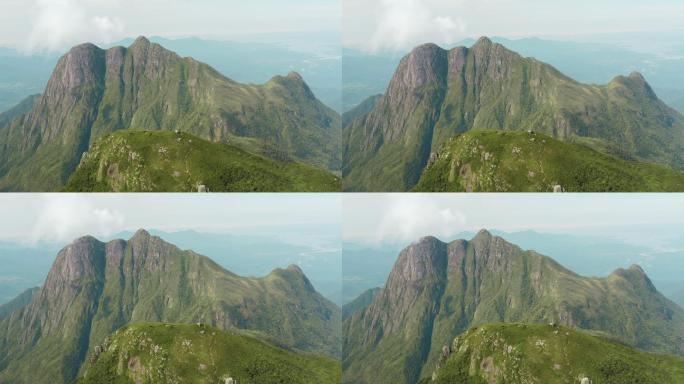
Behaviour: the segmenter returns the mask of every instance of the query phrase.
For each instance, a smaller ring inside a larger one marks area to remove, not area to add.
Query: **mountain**
[[[32,300],[35,294],[38,292],[39,288],[31,288],[26,290],[20,294],[15,298],[4,304],[0,305],[0,320],[4,319],[10,315],[14,312],[24,307],[29,304]]]
[[[684,358],[643,352],[600,336],[561,326],[522,324],[489,324],[471,329],[453,340],[451,344],[445,346],[440,362],[431,379],[424,379],[421,383],[445,384],[450,383],[470,384],[535,382],[552,384],[569,383],[580,383],[584,377],[595,383],[632,383],[651,384],[684,382]]]
[[[281,383],[306,384],[322,383],[337,384],[341,377],[339,362],[329,358],[290,351],[275,347],[239,333],[224,331],[204,325],[147,323],[125,326],[111,336],[91,355],[78,384],[125,383],[143,382],[160,384],[189,382],[196,383],[223,383],[230,377],[240,383],[277,384]]]
[[[382,288],[376,287],[377,288],[372,288],[365,291],[355,299],[348,303],[342,306],[342,319],[344,320],[352,315],[358,311],[366,307],[372,303],[377,295],[382,291]]]
[[[605,278],[582,277],[565,268],[550,258],[532,251],[525,251],[484,230],[469,241],[457,240],[447,244],[433,237],[426,237],[404,249],[400,254],[384,288],[370,305],[345,320],[343,324],[343,383],[373,383],[381,378],[388,382],[413,383],[432,374],[444,344],[448,346],[455,337],[473,326],[494,322],[557,323],[561,325],[603,332],[635,347],[655,352],[684,354],[684,310],[660,294],[639,266],[617,270]]]
[[[342,114],[342,128],[347,126],[356,119],[365,115],[371,111],[382,97],[382,94],[377,94],[369,97],[353,108],[347,111]]]
[[[70,382],[75,379],[87,355],[117,329],[132,322],[205,323],[223,330],[240,329],[278,346],[338,356],[340,309],[317,293],[301,270],[296,266],[275,270],[263,278],[241,277],[222,268],[209,259],[190,251],[184,251],[140,229],[129,241],[115,240],[105,243],[90,237],[80,238],[60,251],[41,290],[35,294],[31,302],[0,322],[0,382],[24,383],[37,382]],[[36,360],[43,362],[40,370],[34,369]]]
[[[125,192],[180,192],[197,191],[199,185],[205,185],[211,192],[249,192],[253,191],[274,192],[278,191],[291,192],[331,192],[340,191],[341,185],[338,177],[324,170],[286,158],[277,161],[265,156],[250,153],[230,144],[211,142],[189,134],[158,131],[123,130],[104,137],[95,142],[84,156],[76,170],[70,177],[65,187],[65,191],[82,192],[104,191]]]
[[[531,58],[525,58],[486,38],[480,38],[471,48],[459,47],[447,51],[433,44],[419,46],[402,59],[384,95],[369,113],[355,120],[344,129],[343,170],[343,186],[345,190],[404,191],[412,188],[417,183],[433,152],[439,150],[450,138],[467,131],[481,129],[516,130],[533,130],[561,140],[579,140],[586,144],[622,157],[661,163],[679,169],[684,168],[684,117],[660,101],[643,77],[636,72],[626,76],[618,76],[604,86],[582,84],[564,75],[551,66]]]
[[[36,94],[27,97],[17,104],[1,113],[0,114],[0,127],[8,124],[13,120],[22,115],[30,111],[40,95]]]
[[[615,156],[605,154],[583,145],[554,139],[548,135],[515,131],[467,131],[451,139],[438,151],[433,154],[413,191],[422,192],[450,191],[469,192],[550,192],[559,184],[565,192],[617,192],[624,191],[645,192],[684,191],[684,173],[658,164],[624,160]]]
[[[262,152],[264,148],[274,147],[296,159],[318,167],[334,170],[339,169],[340,118],[335,112],[318,101],[299,75],[293,72],[285,76],[276,76],[263,85],[241,84],[225,77],[209,66],[190,58],[182,58],[141,36],[129,48],[117,47],[104,50],[90,44],[77,45],[60,59],[44,92],[35,102],[31,110],[0,128],[0,190],[56,190],[63,185],[95,140],[114,131],[131,128],[143,130],[179,130],[216,142],[230,142],[251,151]]]

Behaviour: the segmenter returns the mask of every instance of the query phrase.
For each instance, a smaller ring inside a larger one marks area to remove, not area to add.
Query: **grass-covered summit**
[[[240,191],[340,191],[341,185],[338,177],[329,172],[298,161],[284,158],[279,160],[251,153],[230,144],[211,142],[190,134],[158,131],[122,130],[104,137],[96,142],[84,156],[81,163],[67,183],[65,190],[77,192],[111,191],[122,192],[140,192],[167,191],[184,192],[197,191],[199,185],[204,185],[211,192]]]
[[[115,47],[105,50],[91,44],[84,44],[74,47],[59,60],[44,92],[30,104],[30,109],[0,125],[0,190],[19,191],[53,191],[62,188],[79,163],[82,156],[97,139],[116,131],[132,127],[144,130],[180,130],[214,142],[230,142],[235,145],[247,144],[242,149],[263,153],[262,149],[274,147],[296,160],[334,171],[340,168],[340,116],[317,99],[298,73],[275,77],[263,84],[242,84],[225,77],[210,66],[188,57],[182,57],[140,36],[130,47]]]
[[[471,329],[454,339],[453,343],[444,346],[438,367],[430,378],[423,379],[420,384],[464,384],[511,383],[580,384],[584,378],[595,384],[652,384],[684,382],[684,358],[643,352],[600,335],[561,326],[533,324],[489,324]]]
[[[416,185],[433,152],[438,151],[449,139],[467,131],[481,129],[518,130],[523,131],[532,130],[566,141],[590,138],[596,148],[612,147],[620,156],[658,163],[677,169],[684,169],[684,117],[661,101],[639,73],[616,77],[605,85],[584,84],[567,77],[552,66],[532,58],[526,58],[486,38],[481,38],[471,48],[461,47],[445,50],[431,43],[418,46],[401,60],[384,95],[373,103],[371,110],[358,116],[344,128],[343,170],[343,186],[345,190],[392,191],[407,191]]]
[[[91,355],[77,384],[101,384],[106,383],[129,384],[141,383],[156,384],[181,383],[211,384],[224,383],[230,378],[242,384],[339,384],[341,373],[339,362],[326,357],[287,350],[270,345],[243,334],[219,329],[201,324],[138,323],[124,327],[105,340]]]
[[[438,151],[434,153],[414,190],[421,192],[551,192],[556,185],[569,192],[598,192],[639,191],[643,192],[684,191],[684,173],[658,164],[627,160],[595,150],[580,143],[558,140],[546,135],[531,132],[484,130],[468,131],[451,139]]]

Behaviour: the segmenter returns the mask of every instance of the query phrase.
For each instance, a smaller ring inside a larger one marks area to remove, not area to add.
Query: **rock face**
[[[662,296],[639,267],[618,270],[606,278],[587,278],[576,275],[549,258],[532,251],[525,251],[486,231],[482,231],[470,241],[458,240],[447,244],[433,237],[426,237],[401,252],[384,288],[369,305],[345,320],[343,326],[343,382],[373,383],[382,380],[403,383],[415,383],[422,377],[429,377],[443,352],[442,347],[450,344],[455,337],[472,326],[492,322],[527,322],[547,324],[553,322],[563,325],[607,332],[632,345],[654,351],[684,354],[684,311]]]
[[[419,46],[402,59],[385,93],[370,112],[357,118],[344,128],[343,178],[346,190],[399,191],[408,190],[416,184],[432,153],[437,151],[450,138],[472,129],[532,130],[564,140],[590,137],[617,154],[667,164],[679,169],[684,168],[684,117],[660,101],[641,75],[619,76],[605,86],[586,85],[575,82],[548,65],[530,58],[525,58],[486,38],[481,38],[472,48],[459,47],[447,51],[433,44]]]
[[[298,267],[275,271],[263,278],[243,278],[223,269],[207,258],[190,251],[183,251],[141,229],[129,241],[119,240],[103,243],[91,237],[81,238],[60,251],[42,289],[35,294],[31,303],[16,311],[0,322],[0,382],[24,383],[45,382],[47,377],[56,382],[71,382],[76,376],[89,351],[93,351],[115,330],[128,323],[146,321],[181,323],[203,322],[224,329],[245,329],[283,346],[333,355],[339,354],[339,309],[316,292]],[[42,370],[31,369],[34,361],[42,361]]]
[[[276,77],[261,86],[239,84],[223,76],[210,67],[190,58],[182,58],[141,36],[128,48],[119,47],[103,50],[91,44],[76,46],[60,59],[44,92],[34,103],[30,111],[0,126],[0,190],[52,190],[61,187],[95,139],[117,130],[130,128],[148,130],[180,130],[217,142],[239,137],[254,139],[249,148],[276,146],[296,159],[324,168],[339,169],[340,118],[336,113],[318,101],[299,75],[295,73]]]

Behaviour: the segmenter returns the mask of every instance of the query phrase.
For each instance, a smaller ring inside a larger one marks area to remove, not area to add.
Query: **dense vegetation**
[[[112,383],[131,384],[143,382],[150,384],[185,383],[209,384],[224,383],[226,378],[232,378],[243,384],[339,384],[341,373],[339,362],[329,358],[281,349],[240,333],[224,331],[204,325],[145,323],[138,323],[120,329],[98,348],[100,353],[93,352],[78,384],[97,384]]]
[[[602,153],[581,144],[559,141],[547,135],[515,131],[480,130],[467,132],[450,140],[435,154],[432,162],[427,166],[413,190],[421,192],[433,191],[446,192],[550,192],[558,184],[567,192],[607,192],[630,191],[654,192],[665,191],[684,191],[684,173],[656,164],[624,160],[617,157]]]
[[[149,131],[123,130],[107,136],[96,142],[85,156],[65,187],[65,191],[84,192],[114,191],[119,192],[184,192],[197,191],[199,185],[204,185],[212,192],[239,191],[340,191],[341,185],[338,177],[327,171],[283,157],[280,161],[247,152],[230,144],[214,143],[189,134],[164,131]]]
[[[451,384],[524,383],[579,383],[582,378],[588,378],[595,384],[652,384],[684,382],[684,358],[643,352],[599,335],[560,326],[532,324],[488,324],[473,328],[458,337],[449,345],[431,379],[427,378],[420,383]]]

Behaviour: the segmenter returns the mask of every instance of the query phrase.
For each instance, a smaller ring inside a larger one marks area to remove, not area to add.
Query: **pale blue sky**
[[[241,40],[256,34],[273,34],[274,39],[281,33],[295,32],[340,31],[341,19],[341,0],[110,0],[1,0],[0,5],[0,45],[19,47],[32,50],[49,49],[58,51],[84,41],[106,43],[140,35],[152,35],[168,37],[181,37],[192,36],[219,39]]]
[[[343,0],[343,41],[345,46],[370,50],[404,50],[424,42],[448,44],[470,37],[482,36],[567,38],[579,35],[589,35],[644,31],[667,31],[684,28],[684,0],[568,0],[560,1],[538,0],[374,0]]]
[[[652,242],[661,235],[681,237],[681,233],[684,229],[684,194],[588,194],[349,194],[345,194],[343,201],[343,240],[369,244],[398,243],[407,244],[429,234],[445,239],[464,231],[477,231],[482,228],[509,231],[531,231],[606,236],[634,242],[641,240]]]
[[[298,241],[305,235],[313,238],[317,236],[315,228],[320,227],[320,236],[327,236],[331,226],[341,225],[341,194],[243,194],[228,194],[0,194],[0,240],[18,241],[28,243],[44,241],[64,243],[86,234],[98,237],[107,237],[122,231],[134,231],[140,228],[155,229],[166,231],[191,230],[202,232],[260,235],[282,235]],[[304,233],[300,233],[302,228],[308,228]]]

